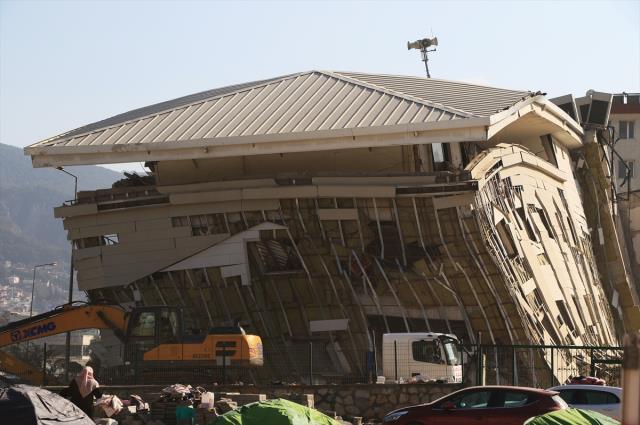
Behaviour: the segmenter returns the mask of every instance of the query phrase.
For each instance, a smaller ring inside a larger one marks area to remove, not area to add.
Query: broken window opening
[[[565,302],[562,300],[556,300],[556,304],[562,318],[561,322],[565,323],[572,333],[575,332],[575,325],[572,320],[566,306]]]
[[[74,249],[83,249],[101,246],[111,246],[119,244],[119,239],[117,234],[109,234],[105,235],[95,236],[77,239],[73,241]]]
[[[561,233],[562,238],[564,242],[568,244],[568,238],[563,225],[562,227],[562,222],[561,218],[557,212],[555,214],[557,223],[560,225]]]
[[[465,167],[471,162],[471,160],[477,156],[481,150],[477,144],[473,143],[466,142],[460,144],[461,148],[462,166]]]
[[[194,216],[188,216],[191,224],[192,234],[194,236],[207,235],[209,231],[209,228],[207,224],[207,220],[205,215],[198,215]]]
[[[382,250],[382,246],[384,246],[384,258],[397,258],[402,259],[402,242],[399,236],[396,224],[392,221],[380,221],[380,226],[379,230],[376,222],[370,222],[369,225],[374,236],[373,240],[366,246],[366,252],[375,256],[379,256]]]
[[[583,324],[587,324],[584,314],[581,307],[578,304],[578,299],[576,295],[571,295],[571,299],[573,306],[577,312]],[[576,326],[575,336],[580,336],[580,333]]]
[[[119,242],[118,235],[116,234],[110,234],[108,235],[103,235],[102,238],[102,245],[106,246],[117,245]]]
[[[450,171],[452,167],[451,166],[451,162],[450,148],[448,143],[431,143],[432,161],[432,169],[435,171]]]
[[[506,255],[510,258],[514,258],[519,255],[517,250],[509,228],[503,219],[499,221],[496,225],[496,229],[499,237],[506,252]]]
[[[571,234],[574,243],[577,247],[578,243],[578,242],[574,227],[573,228],[573,224],[570,218],[567,216],[566,218]]]
[[[224,214],[202,214],[198,215],[171,217],[172,227],[191,227],[192,231],[192,236],[212,235],[213,234],[227,233],[227,229]]]
[[[540,218],[541,222],[546,230],[547,234],[550,239],[555,239],[555,236],[551,228],[550,221],[548,218],[545,210],[539,208],[535,208],[535,210],[538,214]]]
[[[488,170],[487,171],[484,176],[486,178],[492,174],[499,169],[503,167],[503,165],[502,160],[500,160],[495,164]]]
[[[557,156],[556,158],[555,147],[552,136],[548,134],[541,137],[541,143],[543,147],[545,152],[546,160],[558,168]]]
[[[541,294],[538,288],[537,287],[532,289],[534,290],[530,293],[533,294],[533,304],[535,308],[536,312],[543,310],[544,310],[544,306]]]
[[[522,222],[524,226],[529,239],[536,242],[539,242],[538,238],[529,222],[528,218],[525,211],[523,207],[520,207],[515,209],[521,219]]]
[[[248,243],[249,251],[252,255],[254,262],[260,270],[263,275],[277,275],[284,274],[299,273],[304,271],[301,261],[290,240],[286,239],[269,239]]]

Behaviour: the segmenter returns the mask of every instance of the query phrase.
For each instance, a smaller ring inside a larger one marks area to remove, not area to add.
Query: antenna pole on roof
[[[435,47],[429,51],[429,47],[436,46],[438,45],[438,40],[436,36],[432,38],[426,38],[407,43],[408,50],[415,49],[420,50],[421,54],[421,59],[424,63],[427,77],[431,78],[429,69],[428,64],[428,53],[436,51]]]

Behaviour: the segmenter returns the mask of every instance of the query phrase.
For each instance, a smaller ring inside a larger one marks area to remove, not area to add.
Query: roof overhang
[[[25,154],[32,156],[33,167],[44,167],[190,159],[236,157],[241,156],[334,150],[454,142],[481,142],[498,143],[502,141],[515,142],[523,138],[547,134],[552,134],[569,149],[582,146],[583,129],[565,113],[543,96],[528,97],[505,110],[489,117],[469,117],[438,121],[408,123],[397,125],[369,126],[341,129],[225,137],[206,139],[165,141],[161,143],[148,142],[101,145],[49,146],[37,144],[24,148]]]
[[[543,96],[539,95],[524,100],[505,111],[501,112],[490,117],[491,124],[488,130],[488,140],[498,143],[503,142],[513,142],[524,138],[540,136],[546,134],[551,134],[560,142],[569,149],[574,149],[582,146],[584,133],[582,127],[567,114]]]
[[[33,167],[51,167],[71,165],[81,165],[188,159],[235,157],[241,156],[348,149],[435,143],[440,142],[486,141],[489,117],[483,117],[421,123],[414,123],[397,126],[384,126],[297,133],[234,137],[185,141],[164,142],[160,144],[144,143],[120,145],[76,146],[29,146],[24,149],[26,155],[32,155]]]

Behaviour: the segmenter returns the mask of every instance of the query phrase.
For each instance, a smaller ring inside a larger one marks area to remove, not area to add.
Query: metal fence
[[[207,385],[240,383],[261,385],[272,384],[342,384],[375,382],[386,367],[386,381],[413,381],[418,373],[422,374],[419,380],[443,380],[448,377],[442,366],[448,366],[446,360],[435,357],[422,365],[415,360],[416,353],[405,350],[386,352],[355,348],[339,349],[329,344],[309,341],[290,345],[266,346],[264,350],[264,365],[259,367],[238,366],[223,358],[212,364],[199,365],[176,362],[156,366],[139,361],[112,367],[93,364],[97,379],[104,384],[168,384],[176,382]],[[608,385],[619,385],[621,378],[622,347],[554,346],[532,345],[475,345],[459,347],[456,357],[460,366],[464,385],[482,385],[486,384],[515,385],[545,388],[562,383],[574,376],[596,376],[605,380]],[[45,345],[24,345],[11,348],[10,355],[20,363],[11,364],[0,354],[0,380],[15,382],[19,381],[40,384],[62,384],[79,371],[82,365],[72,362],[68,374],[64,367],[64,359]]]
[[[607,346],[563,346],[541,345],[483,345],[473,347],[475,352],[473,358],[474,362],[468,366],[474,367],[474,382],[480,385],[487,384],[518,385],[545,388],[564,383],[573,377],[582,376],[593,376],[604,379],[608,385],[619,386],[621,382],[621,368],[623,351],[623,347]]]

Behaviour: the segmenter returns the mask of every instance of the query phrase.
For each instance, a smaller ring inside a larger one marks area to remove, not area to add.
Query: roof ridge
[[[278,81],[284,81],[304,75],[321,71],[310,70],[271,78],[247,83],[232,84],[227,86],[202,91],[184,96],[135,109],[82,126],[40,141],[31,146],[37,146],[41,144],[52,142],[59,139],[80,137],[88,135],[99,131],[103,131],[147,118],[155,117],[176,109],[196,105],[219,98],[230,96],[246,91],[271,84]],[[175,106],[169,107],[153,112],[101,127],[97,127],[86,131],[79,131],[85,128],[131,113],[178,100],[217,90],[221,90],[234,87],[239,85],[239,89],[205,98],[196,100]]]
[[[441,82],[448,83],[452,83],[468,85],[474,86],[501,90],[513,92],[518,92],[535,93],[531,90],[523,90],[509,89],[495,86],[463,81],[428,77],[424,76],[412,75],[390,74],[382,73],[371,73],[351,71],[333,71],[331,72],[342,74],[342,73],[349,74],[358,74],[370,76],[398,77],[411,78],[422,80],[428,80]]]
[[[426,106],[443,110],[447,112],[466,117],[476,117],[480,116],[467,111],[424,99],[419,98],[406,93],[395,90],[356,78],[343,74],[342,72],[348,73],[345,71],[316,71],[354,84],[361,85],[372,89],[382,91],[387,94],[400,97],[413,102],[420,103]],[[366,75],[385,75],[383,74],[369,74],[359,73]],[[391,77],[395,75],[387,75]]]

